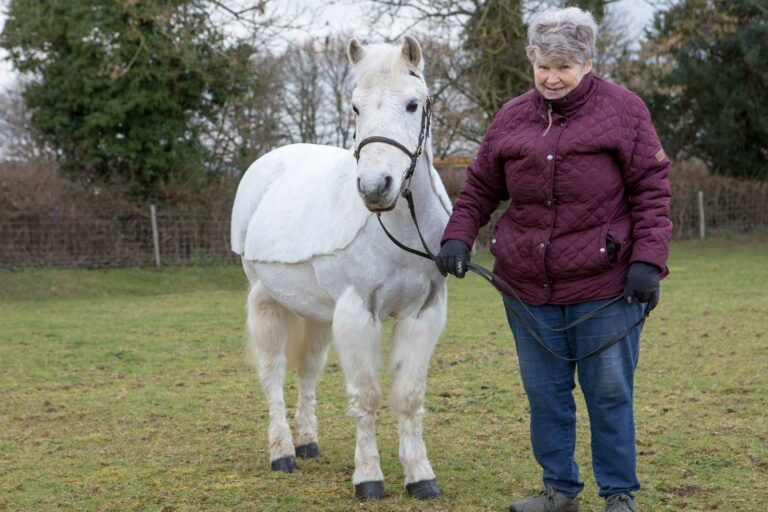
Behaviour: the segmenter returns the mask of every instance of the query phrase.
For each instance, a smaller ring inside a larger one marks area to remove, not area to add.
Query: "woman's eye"
[[[355,106],[353,106],[352,109],[355,115],[359,115],[359,111],[357,107]]]
[[[416,111],[418,107],[418,102],[411,102],[407,105],[406,109],[408,112],[412,112],[411,113]]]

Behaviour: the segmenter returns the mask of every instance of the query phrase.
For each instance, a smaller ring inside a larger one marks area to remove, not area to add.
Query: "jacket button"
[[[542,249],[546,248],[545,247],[545,242],[544,244],[543,242],[539,244],[539,247]]]
[[[563,127],[565,127],[567,123],[566,122],[565,120],[564,120],[560,122],[560,126]]]
[[[547,200],[546,203],[545,203],[547,207],[551,207],[552,205],[552,200]]]
[[[548,286],[548,283],[543,283],[543,285],[541,285],[545,288],[548,288],[549,284]]]
[[[548,154],[550,155],[546,155],[548,156],[546,157],[548,161],[554,160],[552,159],[554,158],[552,154]]]
[[[601,254],[606,252],[606,248],[602,248],[602,246],[599,250],[599,251]]]
[[[491,244],[495,244],[496,243],[496,239],[494,238],[491,239]]]

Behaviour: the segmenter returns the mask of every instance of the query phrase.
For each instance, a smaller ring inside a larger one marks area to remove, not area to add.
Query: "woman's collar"
[[[585,74],[579,84],[570,92],[561,98],[553,100],[546,100],[539,92],[539,97],[544,106],[548,108],[551,103],[553,111],[566,115],[575,111],[582,106],[591,95],[593,88],[594,78],[591,71]]]

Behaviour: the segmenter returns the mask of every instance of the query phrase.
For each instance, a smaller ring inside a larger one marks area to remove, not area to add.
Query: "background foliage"
[[[284,36],[302,25],[278,9],[280,2],[243,3],[232,0],[112,0],[95,4],[87,0],[9,0],[7,20],[0,41],[24,79],[16,90],[1,99],[0,127],[7,134],[0,143],[7,158],[53,161],[85,187],[114,183],[131,196],[167,202],[175,190],[200,188],[221,175],[242,173],[253,160],[276,146],[294,142],[308,142],[351,147],[354,128],[349,102],[352,80],[344,49],[351,35],[330,33],[324,37]],[[552,6],[577,6],[592,10],[600,24],[596,72],[638,92],[648,104],[665,147],[674,158],[703,160],[713,173],[768,180],[768,8],[762,0],[682,0],[658,5],[655,22],[640,42],[630,38],[629,22],[610,0],[370,0],[367,20],[376,41],[375,27],[399,23],[421,40],[427,59],[427,76],[435,101],[434,143],[437,156],[472,155],[493,116],[505,101],[531,88],[531,69],[524,52],[528,19],[533,12]]]
[[[62,170],[75,177],[115,179],[131,183],[133,192],[153,195],[159,185],[175,176],[190,180],[202,175],[212,154],[203,142],[204,130],[227,103],[240,101],[250,89],[259,86],[246,71],[254,49],[246,44],[226,45],[224,34],[210,23],[205,2],[146,0],[93,2],[89,0],[15,0],[10,3],[9,16],[2,35],[2,45],[10,50],[11,58],[18,70],[32,76],[24,91],[24,100],[31,113],[31,125],[55,151]]]
[[[707,162],[715,173],[740,177],[755,177],[768,180],[768,3],[752,0],[686,0],[659,12],[638,55],[627,67],[623,76],[645,98],[656,121],[657,129],[670,154],[681,156],[695,156]]]

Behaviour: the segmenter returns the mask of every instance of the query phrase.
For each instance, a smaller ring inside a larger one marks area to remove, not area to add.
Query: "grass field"
[[[318,389],[321,461],[300,462],[300,471],[290,476],[269,471],[266,437],[267,417],[255,376],[244,360],[244,318],[245,280],[238,266],[164,269],[129,269],[98,271],[50,270],[0,273],[0,510],[165,511],[208,510],[288,511],[505,510],[511,500],[539,491],[541,474],[530,452],[526,401],[500,299],[476,276],[450,281],[449,322],[431,362],[424,432],[430,456],[445,497],[433,503],[414,502],[405,496],[397,450],[396,425],[386,405],[381,412],[377,432],[389,498],[380,503],[355,503],[351,483],[355,429],[345,414],[343,379],[333,354]],[[733,240],[714,242],[677,242],[672,246],[671,276],[662,287],[662,303],[645,327],[636,384],[639,472],[643,487],[637,499],[642,511],[766,511],[768,500],[768,240]],[[578,458],[586,484],[581,511],[603,511],[590,468],[588,422],[580,396]],[[295,403],[296,383],[291,377],[286,395],[290,405]],[[382,371],[382,388],[388,390],[389,378]]]

